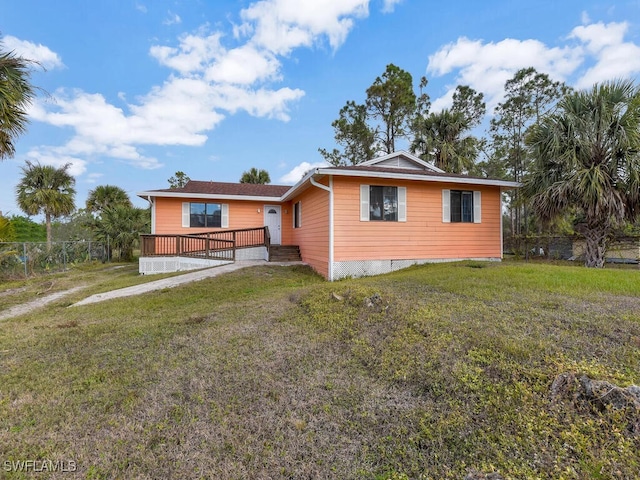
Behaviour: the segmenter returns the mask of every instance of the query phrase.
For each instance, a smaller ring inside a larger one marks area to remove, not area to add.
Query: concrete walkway
[[[268,262],[260,260],[254,261],[238,261],[228,264],[188,273],[177,276],[149,282],[142,284],[102,293],[96,294],[88,297],[70,306],[71,307],[95,303],[111,299],[137,295],[157,290],[176,287],[183,284],[197,281],[238,270],[244,268],[262,265],[275,265],[282,266],[304,264],[301,262]]]

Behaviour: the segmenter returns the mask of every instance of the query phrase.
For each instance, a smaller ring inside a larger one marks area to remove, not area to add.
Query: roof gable
[[[357,164],[363,166],[374,166],[395,168],[413,170],[425,170],[440,173],[444,173],[444,171],[408,152],[404,151],[398,151]]]

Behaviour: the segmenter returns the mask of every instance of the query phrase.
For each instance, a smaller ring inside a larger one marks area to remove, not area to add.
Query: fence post
[[[62,242],[63,256],[63,271],[66,271],[67,269],[67,265],[66,267],[67,262],[66,247],[66,242],[64,241]]]
[[[23,259],[25,275],[25,278],[28,278],[28,272],[27,259],[26,242],[23,242]]]

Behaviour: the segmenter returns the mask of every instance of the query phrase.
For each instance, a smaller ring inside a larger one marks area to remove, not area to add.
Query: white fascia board
[[[195,193],[181,193],[144,191],[146,192],[138,192],[137,195],[143,198],[151,197],[166,198],[183,198],[232,200],[256,201],[267,202],[280,202],[282,197],[262,196],[232,195],[226,195]]]
[[[374,172],[368,171],[358,171],[350,170],[346,171],[334,170],[325,170],[321,168],[316,170],[318,174],[322,174],[340,176],[365,177],[386,179],[409,180],[413,180],[442,183],[454,183],[474,185],[478,185],[497,186],[505,188],[516,188],[521,187],[522,183],[499,180],[476,178],[438,176],[434,177],[420,174],[413,175],[405,173]]]

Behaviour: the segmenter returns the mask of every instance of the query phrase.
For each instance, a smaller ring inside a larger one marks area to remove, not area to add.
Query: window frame
[[[362,184],[360,187],[360,220],[368,222],[370,221],[375,222],[394,223],[407,221],[407,187],[394,185],[374,185]],[[384,219],[384,188],[391,188],[395,189],[395,219]],[[372,188],[381,188],[382,195],[380,200],[381,204],[380,209],[380,218],[373,218],[373,211],[375,207],[372,204]]]
[[[477,191],[457,189],[442,189],[442,219],[443,223],[481,223],[481,192]],[[459,196],[459,200],[454,200],[454,196]],[[464,201],[466,196],[467,202]],[[459,213],[455,211],[459,209]],[[467,207],[465,210],[465,204]]]
[[[229,205],[220,202],[193,201],[189,202],[182,202],[182,228],[198,228],[202,229],[206,228],[211,229],[228,228],[229,214]],[[192,205],[205,205],[204,214],[205,222],[204,226],[198,225],[192,225]],[[215,226],[207,225],[207,220],[209,216],[212,216],[219,211],[220,213],[220,226]],[[213,209],[211,215],[209,215],[207,205],[215,205],[219,207],[218,209]]]

